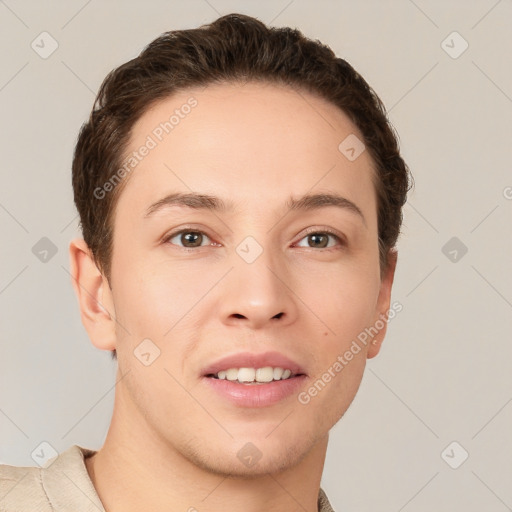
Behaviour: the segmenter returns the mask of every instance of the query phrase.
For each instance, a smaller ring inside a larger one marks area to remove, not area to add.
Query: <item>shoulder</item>
[[[52,510],[42,484],[41,469],[36,467],[20,467],[5,465],[0,465],[0,511],[3,512],[36,510],[44,512]]]
[[[44,467],[29,467],[5,465],[0,465],[0,512],[68,512],[80,510],[97,512],[103,509],[86,469],[83,458],[95,452],[75,445],[48,461]]]

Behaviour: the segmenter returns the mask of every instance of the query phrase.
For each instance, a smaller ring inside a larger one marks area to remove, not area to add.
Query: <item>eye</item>
[[[210,243],[205,245],[213,245],[210,239],[207,234],[199,230],[187,229],[183,229],[168,235],[162,242],[167,243],[188,249],[200,248],[205,246],[204,242],[209,239]],[[300,240],[306,240],[307,245],[303,245],[299,242],[297,245],[300,247],[327,249],[335,248],[336,244],[330,243],[330,240],[334,240],[340,246],[345,245],[342,237],[330,230],[313,230]]]
[[[302,240],[307,240],[307,243],[311,242],[311,245],[304,246],[299,244],[299,246],[313,248],[329,249],[333,247],[333,244],[329,245],[329,238],[336,240],[340,246],[344,246],[344,240],[340,236],[333,232],[329,230],[323,230],[321,231],[312,231],[307,234]]]
[[[184,229],[177,232],[171,234],[164,239],[164,243],[169,243],[180,246],[176,243],[172,239],[176,239],[183,244],[181,247],[187,248],[191,248],[191,249],[200,247],[205,238],[209,240],[209,238],[204,232],[195,230],[188,229]]]

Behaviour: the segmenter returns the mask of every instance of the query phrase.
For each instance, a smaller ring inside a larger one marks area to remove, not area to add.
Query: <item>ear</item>
[[[97,267],[89,247],[83,239],[77,238],[70,242],[69,248],[72,282],[73,287],[77,296],[81,313],[81,319],[91,341],[97,349],[112,351],[116,348],[115,311],[112,293],[109,283]]]
[[[374,325],[380,327],[382,323],[383,325],[372,339],[369,345],[367,356],[368,359],[375,357],[379,352],[387,330],[387,321],[389,313],[392,287],[396,266],[398,254],[396,250],[391,249],[388,254],[388,264],[381,279],[381,284],[377,304],[377,309],[374,321]]]

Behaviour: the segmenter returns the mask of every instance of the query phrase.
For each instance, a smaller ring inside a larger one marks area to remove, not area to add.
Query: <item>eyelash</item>
[[[346,245],[345,241],[342,237],[332,230],[328,228],[320,229],[314,228],[310,228],[299,241],[301,241],[309,235],[313,234],[317,234],[328,235],[336,239],[340,246],[335,247],[321,248],[319,249],[325,252],[326,251],[338,250],[342,247]],[[173,238],[184,233],[191,233],[200,234],[204,235],[209,238],[208,234],[203,231],[195,229],[187,228],[183,228],[164,237],[163,242],[168,243]],[[202,246],[198,247],[185,247],[177,246],[178,248],[183,249],[187,251],[192,251],[203,248]],[[309,249],[316,249],[313,247],[306,247]]]

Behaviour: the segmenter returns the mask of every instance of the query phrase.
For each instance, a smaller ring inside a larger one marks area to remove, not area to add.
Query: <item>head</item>
[[[198,29],[167,32],[148,45],[139,56],[111,72],[103,82],[90,116],[80,132],[73,159],[73,189],[84,241],[71,243],[73,274],[85,326],[94,345],[117,355],[120,371],[127,372],[122,390],[126,409],[165,443],[199,465],[224,474],[259,471],[241,466],[230,446],[251,442],[264,453],[259,466],[264,473],[299,461],[345,413],[357,391],[367,358],[377,355],[387,327],[380,327],[350,360],[306,405],[292,396],[268,407],[252,408],[235,407],[212,391],[203,370],[219,358],[241,352],[277,351],[297,362],[304,374],[302,393],[348,351],[356,338],[389,311],[398,239],[410,176],[380,99],[365,81],[345,60],[336,57],[329,48],[289,28],[270,28],[248,15],[228,15]],[[297,410],[272,436],[265,437],[289,411]],[[136,353],[150,353],[144,365]],[[210,416],[197,404],[210,405]]]

